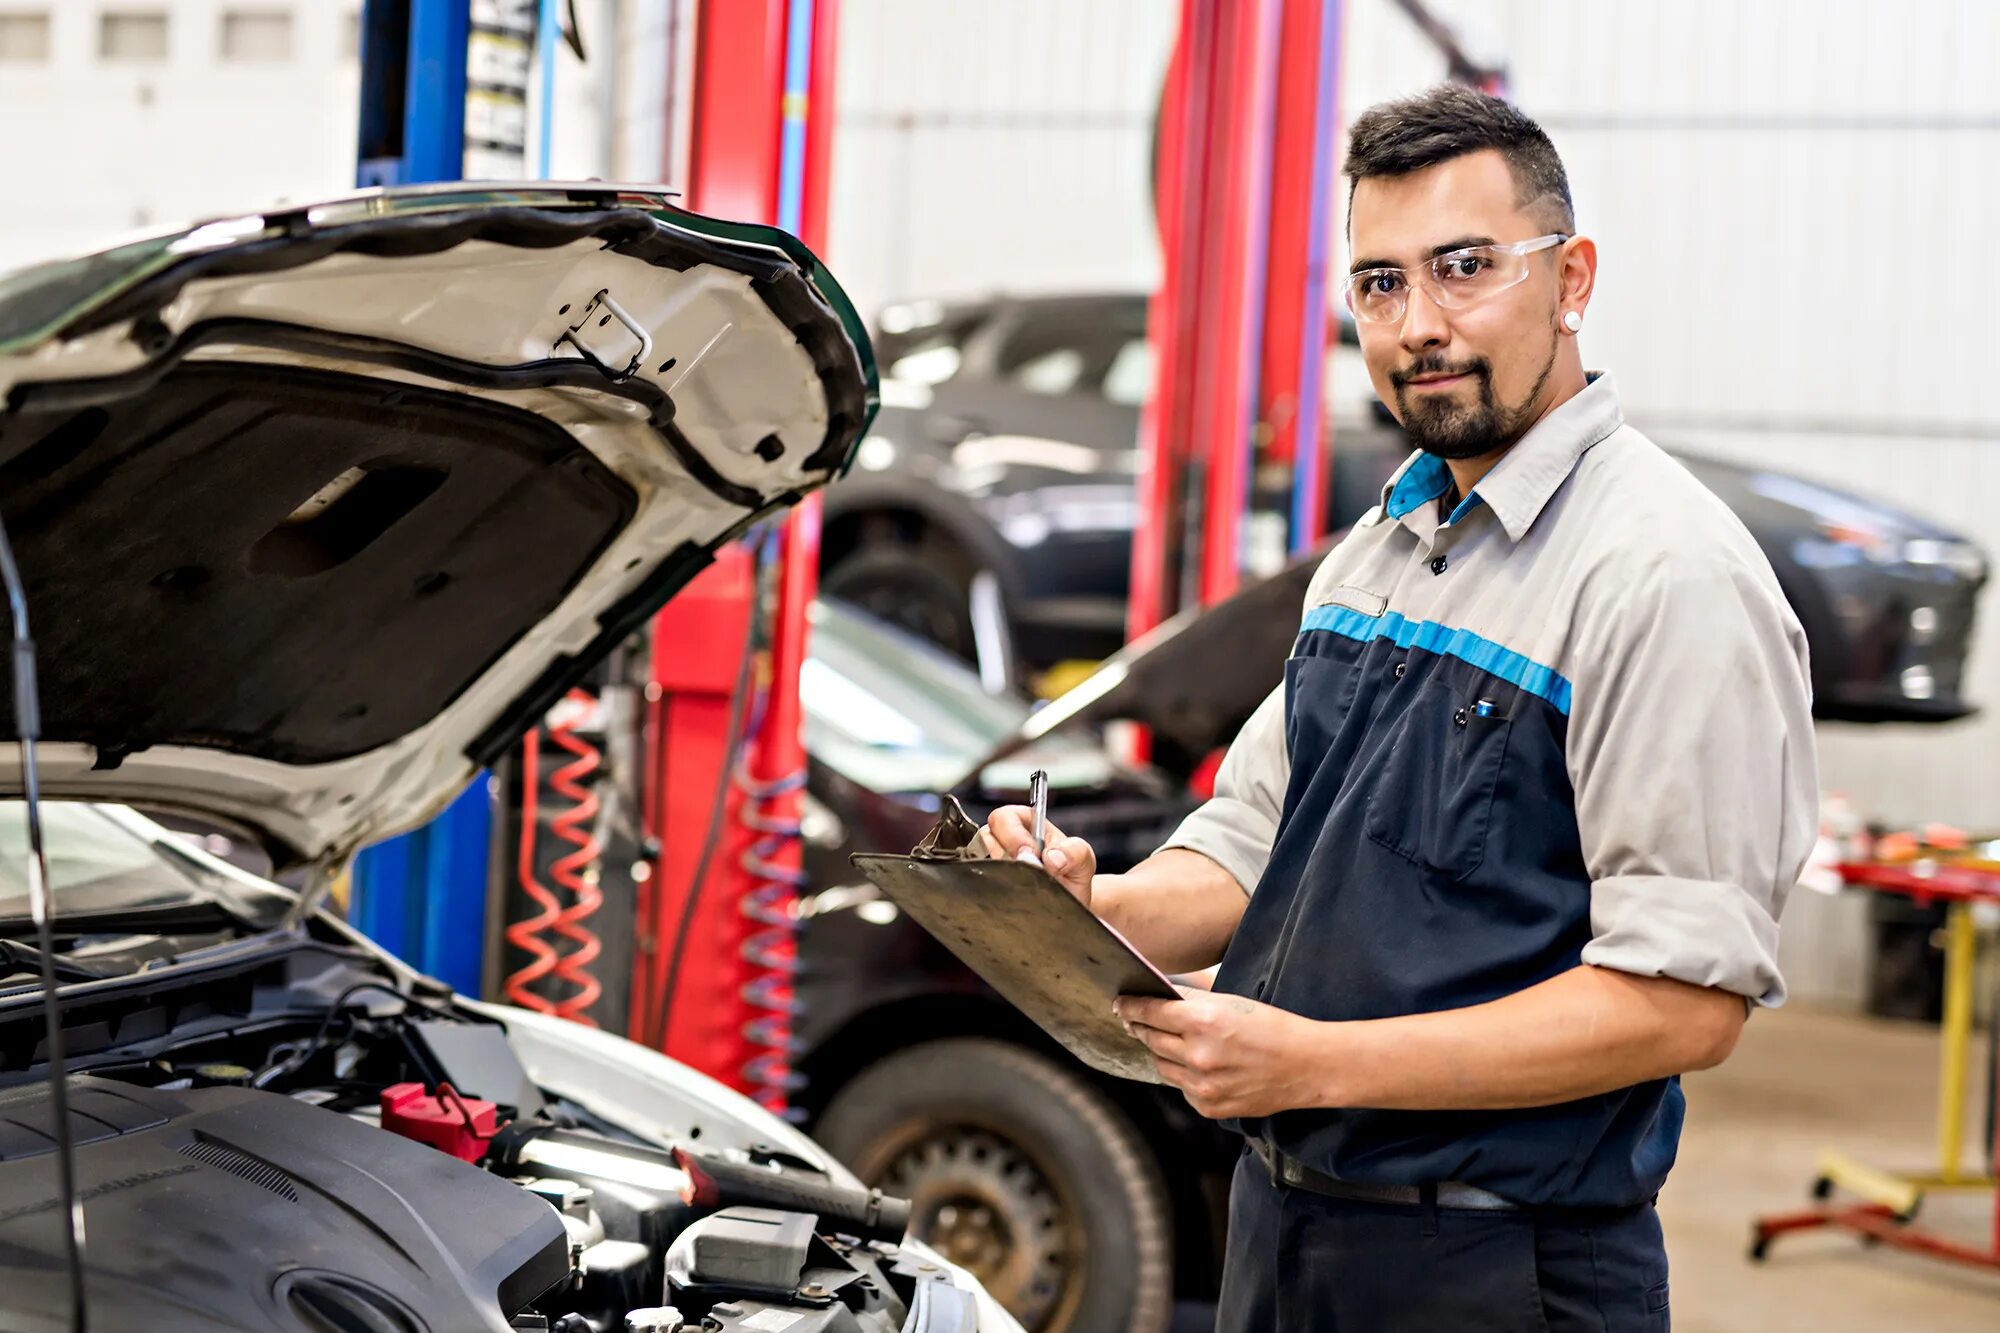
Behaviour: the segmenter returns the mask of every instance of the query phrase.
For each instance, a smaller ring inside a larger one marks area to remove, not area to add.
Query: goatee
[[[1556,348],[1552,343],[1549,356],[1528,395],[1512,409],[1498,404],[1493,393],[1490,363],[1481,357],[1454,364],[1437,355],[1426,355],[1390,376],[1397,398],[1400,419],[1412,446],[1449,462],[1483,457],[1499,452],[1516,442],[1535,418],[1535,405],[1553,368]],[[1467,405],[1447,395],[1410,395],[1406,386],[1414,377],[1446,374],[1465,375],[1474,379],[1475,401]]]

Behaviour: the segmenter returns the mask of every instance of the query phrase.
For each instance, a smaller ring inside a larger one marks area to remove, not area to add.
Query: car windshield
[[[942,791],[964,779],[981,757],[1018,728],[1030,712],[1024,700],[985,693],[975,675],[952,658],[841,603],[821,601],[813,609],[810,656],[800,672],[799,690],[807,750],[845,777],[878,792]]]
[[[49,879],[59,911],[139,911],[213,901],[211,877],[195,860],[179,856],[161,840],[150,838],[94,805],[46,800],[40,808]],[[17,800],[0,801],[0,926],[31,919],[27,877],[29,849],[25,803]]]

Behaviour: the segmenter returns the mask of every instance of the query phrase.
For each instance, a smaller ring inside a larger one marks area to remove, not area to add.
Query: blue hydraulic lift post
[[[406,962],[468,994],[481,994],[494,805],[490,775],[484,772],[431,824],[364,850],[356,859],[349,912],[355,926]],[[366,0],[362,21],[362,93],[356,183],[363,187],[457,180],[463,175],[468,42],[471,32],[472,0]],[[552,0],[541,0],[537,42],[543,104],[539,166],[546,176],[555,29]]]
[[[471,0],[366,0],[362,20],[362,107],[357,184],[365,187],[454,180],[462,175],[467,42],[471,31]]]
[[[535,177],[539,179],[549,179],[551,172],[554,95],[555,50],[559,32],[559,19],[557,15],[557,0],[540,0],[539,40],[537,49],[539,109]]]

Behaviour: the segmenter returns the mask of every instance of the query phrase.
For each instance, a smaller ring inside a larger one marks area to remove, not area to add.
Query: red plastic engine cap
[[[430,1093],[422,1083],[411,1082],[388,1086],[381,1094],[381,1122],[384,1129],[429,1145],[468,1162],[479,1161],[499,1127],[496,1103],[460,1095],[448,1084],[440,1084],[436,1094]]]

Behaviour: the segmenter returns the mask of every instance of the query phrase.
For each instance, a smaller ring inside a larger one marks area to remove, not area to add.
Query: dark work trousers
[[[1262,1161],[1245,1151],[1231,1189],[1226,1260],[1216,1333],[1586,1333],[1663,1333],[1670,1328],[1666,1256],[1656,1208],[1650,1203],[1619,1210],[1515,1212],[1458,1211],[1341,1200],[1273,1184]]]

